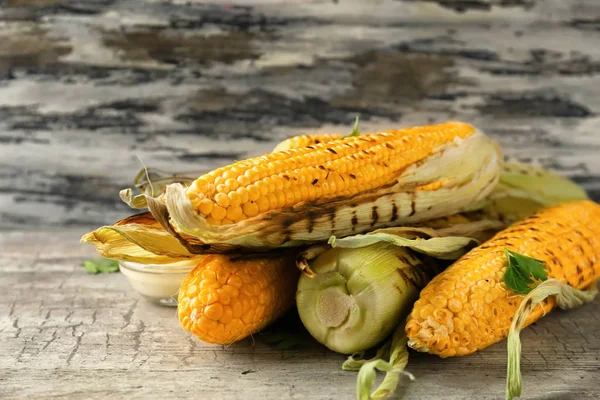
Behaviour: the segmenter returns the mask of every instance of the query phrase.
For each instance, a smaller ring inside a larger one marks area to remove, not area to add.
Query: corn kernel
[[[249,200],[249,193],[246,187],[241,187],[236,190],[236,191],[240,197],[241,201],[241,204],[244,204],[248,202]]]
[[[216,220],[221,220],[225,218],[227,213],[225,208],[221,207],[222,206],[214,205],[211,212],[211,217],[215,219]]]
[[[228,195],[224,193],[218,193],[215,197],[216,202],[220,207],[227,208],[230,204],[230,200]]]
[[[259,209],[256,203],[252,202],[248,202],[243,205],[243,210],[244,214],[248,217],[253,217],[259,214]]]
[[[263,213],[268,211],[269,209],[269,202],[265,196],[261,196],[257,199],[256,203],[258,207],[259,213]]]
[[[208,215],[211,213],[213,206],[213,202],[208,199],[204,199],[200,201],[198,208],[199,212],[204,215]]]

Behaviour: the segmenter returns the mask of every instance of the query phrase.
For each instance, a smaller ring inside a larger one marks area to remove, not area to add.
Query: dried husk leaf
[[[166,264],[198,257],[191,253],[173,236],[164,230],[151,214],[147,212],[126,218],[113,225],[101,227],[81,237],[82,242],[91,243],[95,246],[97,251],[104,257],[112,259],[142,263],[143,264]]]

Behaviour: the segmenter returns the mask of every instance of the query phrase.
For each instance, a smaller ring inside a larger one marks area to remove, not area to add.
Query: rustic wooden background
[[[139,299],[121,275],[87,276],[77,264],[94,252],[76,241],[85,230],[114,221],[132,212],[118,198],[118,190],[128,186],[142,164],[173,171],[209,168],[271,150],[275,142],[299,132],[347,132],[358,114],[364,131],[457,119],[473,123],[498,140],[509,156],[553,168],[583,184],[594,198],[600,201],[600,2],[596,0],[391,0],[371,1],[349,0],[318,1],[282,0],[207,2],[172,0],[0,0],[0,294],[0,398],[106,398],[110,396],[133,398],[352,398],[355,375],[338,369],[342,358],[314,344],[287,354],[271,349],[258,338],[225,348],[201,344],[180,330],[172,309],[157,308]],[[554,313],[524,333],[525,397],[542,399],[599,399],[597,379],[600,368],[599,301],[576,311]],[[447,360],[417,354],[410,363],[419,380],[398,390],[407,398],[494,399],[503,397],[505,350],[501,344],[471,357]]]

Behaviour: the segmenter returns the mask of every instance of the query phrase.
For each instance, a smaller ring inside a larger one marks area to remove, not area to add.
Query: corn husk
[[[126,218],[113,225],[102,227],[81,237],[81,242],[92,243],[103,257],[146,264],[166,264],[189,259],[197,256],[188,252],[186,248],[173,236],[166,232],[151,214],[147,212]]]
[[[331,249],[322,251],[322,246],[317,246],[318,251],[312,252],[310,248],[300,258],[309,264],[304,270],[311,272],[300,278],[296,299],[300,317],[308,331],[321,343],[334,351],[347,354],[365,350],[384,340],[405,316],[416,299],[420,290],[441,270],[441,266],[432,258],[451,260],[457,259],[480,242],[472,237],[445,236],[432,228],[415,228],[398,228],[395,235],[391,230],[363,235],[357,235],[341,239],[330,239]],[[489,230],[491,226],[482,224],[480,230]],[[430,256],[424,260],[417,253]]]
[[[556,173],[533,165],[511,161],[504,164],[502,173],[498,184],[488,198],[474,208],[479,208],[488,218],[501,220],[508,224],[520,220],[544,207],[547,207],[570,201],[588,199],[588,195],[583,188],[567,178]]]

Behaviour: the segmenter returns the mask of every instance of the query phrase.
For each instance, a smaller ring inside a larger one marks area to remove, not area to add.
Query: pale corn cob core
[[[196,212],[207,219],[208,223],[214,225],[232,224],[272,210],[278,210],[311,200],[350,196],[380,187],[394,180],[403,169],[429,156],[437,148],[458,138],[465,138],[477,132],[471,125],[458,122],[448,122],[443,124],[348,137],[327,142],[268,154],[240,162],[217,169],[196,179],[187,190],[186,194]]]
[[[406,327],[410,347],[444,357],[469,354],[486,347],[507,337],[512,319],[523,298],[506,287],[503,280],[507,265],[504,248],[545,261],[549,278],[555,278],[580,290],[600,278],[600,205],[590,201],[578,201],[546,209],[511,226],[480,246],[472,250],[435,278],[424,288],[409,317]],[[555,298],[551,297],[534,310],[526,322],[526,326],[540,318],[555,306]]]

